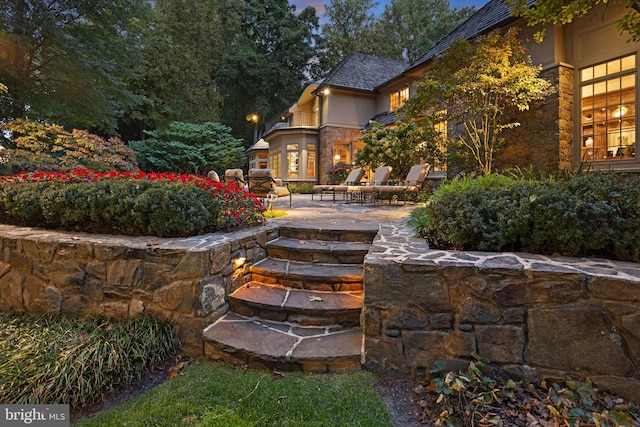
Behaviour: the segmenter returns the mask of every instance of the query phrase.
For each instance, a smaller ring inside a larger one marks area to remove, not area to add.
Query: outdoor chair
[[[323,199],[323,194],[331,194],[333,202],[337,201],[336,200],[336,193],[341,194],[346,194],[349,187],[352,186],[359,186],[363,176],[364,176],[364,168],[354,168],[349,174],[343,183],[336,185],[317,185],[313,186],[312,201],[315,192],[319,192],[321,202]]]
[[[390,166],[379,166],[374,172],[369,185],[357,186],[351,186],[346,190],[347,194],[347,199],[358,201],[362,203],[373,194],[373,187],[376,186],[385,185],[389,179],[393,168]]]
[[[242,169],[226,169],[224,177],[225,182],[234,182],[241,188],[245,188],[245,180],[244,175]]]
[[[288,187],[288,184],[283,184],[278,180],[274,179],[273,173],[273,169],[250,169],[248,175],[248,181],[249,191],[257,197],[268,201],[270,209],[273,202],[280,196],[289,196],[289,207],[292,207],[292,195]]]
[[[207,178],[208,178],[213,181],[217,182],[221,181],[220,180],[219,176],[216,171],[212,170],[207,173]]]
[[[389,205],[391,201],[398,198],[398,196],[403,195],[405,205],[409,194],[417,194],[422,188],[430,169],[430,164],[426,163],[424,164],[416,165],[411,168],[406,177],[403,185],[375,185],[367,189],[367,192],[371,194],[371,201],[375,204],[377,199],[382,195],[389,196]]]

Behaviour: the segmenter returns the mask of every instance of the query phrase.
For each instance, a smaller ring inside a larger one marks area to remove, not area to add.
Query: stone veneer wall
[[[551,82],[557,91],[550,95],[542,102],[535,103],[530,106],[530,110],[519,113],[513,120],[520,122],[520,126],[504,132],[504,136],[508,143],[504,148],[496,153],[494,161],[496,169],[510,168],[516,166],[523,168],[533,166],[534,170],[540,170],[552,172],[571,168],[572,154],[573,108],[573,68],[560,64],[541,72],[541,75]]]
[[[334,157],[333,151],[334,147],[334,143],[355,143],[362,135],[362,131],[359,129],[325,126],[320,129],[319,138],[319,184],[327,184],[331,183],[331,177],[329,171],[333,165]]]
[[[598,387],[611,390],[640,403],[640,264],[585,258],[551,257],[519,253],[482,253],[430,250],[422,239],[415,238],[406,225],[383,225],[365,261],[364,358],[365,368],[379,373],[422,376],[428,374],[429,368],[435,360],[446,359],[451,370],[466,369],[470,353],[476,352],[492,361],[491,367],[499,372],[520,377],[557,379],[569,375],[590,377]]]
[[[267,226],[231,233],[217,233],[187,238],[159,239],[151,237],[130,237],[69,233],[0,225],[0,308],[38,314],[51,312],[82,316],[94,313],[113,317],[126,318],[144,313],[172,323],[182,343],[182,350],[191,355],[203,355],[202,329],[228,310],[227,295],[249,280],[249,266],[266,257],[265,243],[277,237],[278,228]]]

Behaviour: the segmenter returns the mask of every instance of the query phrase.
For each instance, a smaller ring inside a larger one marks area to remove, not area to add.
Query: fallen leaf
[[[154,240],[156,241],[147,242],[146,246],[152,246],[159,245],[160,243],[160,241],[158,240]]]
[[[323,298],[318,296],[309,296],[309,301],[315,302],[313,301],[319,301],[317,302],[323,301]]]

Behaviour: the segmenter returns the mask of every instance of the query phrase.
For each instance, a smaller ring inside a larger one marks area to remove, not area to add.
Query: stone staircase
[[[213,359],[258,368],[277,370],[300,370],[316,372],[342,372],[360,369],[362,345],[362,331],[360,323],[363,295],[363,262],[379,226],[375,224],[352,224],[322,228],[306,225],[287,225],[280,228],[280,238],[267,243],[267,258],[251,267],[252,280],[232,293],[229,298],[230,311],[203,331],[205,355]]]

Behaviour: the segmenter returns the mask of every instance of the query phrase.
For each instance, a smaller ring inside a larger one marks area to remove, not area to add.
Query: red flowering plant
[[[106,233],[139,234],[151,234],[163,237],[191,235],[263,223],[265,207],[254,195],[232,183],[215,182],[201,175],[165,173],[123,172],[116,171],[98,172],[87,169],[79,169],[68,172],[23,172],[15,175],[0,177],[0,221],[13,224]]]

